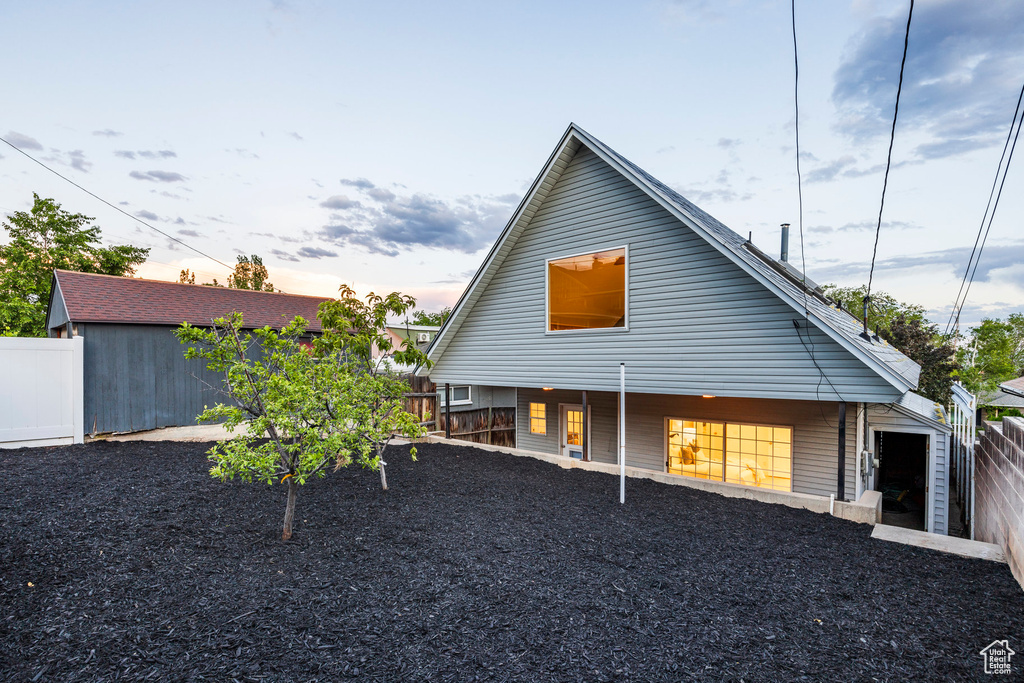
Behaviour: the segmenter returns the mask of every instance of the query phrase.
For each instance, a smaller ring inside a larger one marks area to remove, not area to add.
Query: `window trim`
[[[452,385],[449,387],[453,397],[455,388],[464,387],[467,389],[467,398],[457,400],[453,399],[450,403],[451,406],[468,405],[472,404],[472,385]],[[438,403],[439,407],[444,407],[447,405],[445,401],[445,393],[443,385],[438,392]]]
[[[545,316],[545,335],[557,336],[567,334],[610,333],[617,333],[628,332],[630,328],[630,267],[631,261],[629,243],[613,246],[590,249],[575,253],[561,255],[545,259],[544,268],[545,287],[544,292]],[[587,328],[570,330],[550,330],[550,271],[549,264],[553,261],[610,251],[618,250],[623,248],[625,252],[625,266],[624,303],[625,307],[624,326],[620,327]]]
[[[528,401],[527,411],[528,413],[528,429],[530,434],[541,436],[547,436],[547,420],[548,418],[547,403],[542,401]],[[544,410],[544,416],[540,417],[534,418],[532,409],[534,405],[542,406]],[[544,431],[538,432],[533,430],[533,420],[535,419],[542,421]]]
[[[759,427],[784,428],[789,429],[791,433],[790,450],[790,469],[789,473],[790,485],[789,491],[763,487],[751,486],[747,484],[726,481],[725,479],[706,479],[704,480],[750,488],[793,493],[795,461],[795,454],[796,430],[795,425],[754,422],[746,422],[721,418],[682,417],[675,415],[664,415],[663,420],[664,427],[663,432],[664,445],[663,456],[663,473],[673,476],[687,477],[691,479],[698,478],[688,475],[669,472],[668,464],[669,460],[669,444],[670,420],[719,423],[723,424],[723,456],[727,453],[728,438],[724,430],[729,424]],[[723,476],[726,471],[723,466]]]

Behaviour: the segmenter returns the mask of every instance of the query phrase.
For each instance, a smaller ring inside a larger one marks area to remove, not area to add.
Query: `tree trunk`
[[[388,488],[385,470],[385,462],[381,459],[379,462],[379,467],[381,478],[382,489],[386,491]]]
[[[297,497],[298,484],[293,476],[288,478],[288,492],[286,510],[283,527],[282,540],[285,541],[290,540],[292,533],[292,526],[294,517],[296,497]]]

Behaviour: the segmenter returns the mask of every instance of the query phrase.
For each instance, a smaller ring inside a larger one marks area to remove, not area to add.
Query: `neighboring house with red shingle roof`
[[[298,316],[306,319],[310,333],[321,332],[316,310],[326,298],[195,285],[56,270],[53,277],[46,324],[50,337],[84,337],[84,402],[86,431],[93,433],[125,432],[194,424],[203,407],[224,399],[219,390],[223,377],[206,369],[203,363],[184,360],[184,349],[172,333],[183,321],[198,326],[209,326],[213,320],[237,311],[242,313],[246,329],[268,326],[279,329]]]

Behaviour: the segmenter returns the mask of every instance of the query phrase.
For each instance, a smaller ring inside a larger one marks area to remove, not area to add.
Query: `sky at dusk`
[[[228,264],[240,254],[261,254],[277,287],[289,292],[332,296],[343,282],[360,291],[412,293],[428,311],[456,301],[571,121],[586,130],[773,255],[778,253],[780,222],[794,224],[789,260],[800,268],[794,138],[793,49],[788,1],[690,0],[617,3],[69,2],[30,3],[0,2],[3,21],[0,136],[125,211]],[[945,322],[973,245],[1024,77],[1024,2],[918,0],[915,9],[875,274],[875,288],[926,307],[932,320]],[[809,278],[848,286],[867,282],[908,7],[905,2],[812,2],[796,1],[800,65],[800,128],[804,198],[804,250]],[[30,208],[33,192],[95,218],[106,241],[152,248],[140,276],[175,281],[182,267],[224,282],[229,271],[95,200],[6,146],[0,144],[0,215]],[[968,322],[1024,309],[1024,161],[1017,158],[1011,169],[963,318]]]

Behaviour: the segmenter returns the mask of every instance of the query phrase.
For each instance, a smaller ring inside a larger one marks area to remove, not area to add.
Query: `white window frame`
[[[663,473],[673,476],[687,477],[691,479],[696,478],[689,475],[672,473],[668,470],[670,420],[718,423],[722,424],[724,428],[730,424],[746,426],[780,428],[786,428],[791,431],[790,454],[790,470],[789,474],[790,482],[790,493],[794,492],[795,446],[796,430],[794,425],[751,422],[718,418],[705,418],[683,417],[675,415],[665,415],[663,419],[663,435],[664,443],[662,467],[663,465]],[[716,479],[706,479],[712,481],[751,488],[776,491],[787,492],[779,489],[759,487]],[[723,456],[727,455],[728,436],[723,431]],[[725,473],[725,468],[723,463],[723,476]]]
[[[548,416],[547,403],[542,401],[527,401],[527,421],[528,419],[527,429],[529,434],[537,436],[547,436],[548,432],[547,426]],[[533,430],[533,422],[534,418],[532,412],[532,407],[534,404],[544,406],[544,418],[536,418],[539,420],[543,420],[544,428],[544,432],[537,432]]]
[[[467,389],[467,399],[453,399],[450,403],[451,406],[467,405],[472,404],[472,385],[452,385],[448,388],[454,397],[454,389],[464,387]],[[445,399],[445,391],[443,387],[441,387],[438,393],[438,406],[443,407],[447,406]]]
[[[549,258],[545,260],[544,267],[545,289],[544,293],[545,313],[545,335],[551,335],[602,333],[617,333],[628,332],[630,323],[629,315],[630,311],[630,267],[631,261],[629,243],[608,247],[594,248],[571,254],[567,254]],[[550,289],[549,277],[550,271],[549,264],[553,261],[603,252],[611,251],[625,249],[625,275],[624,292],[625,318],[623,327],[590,328],[571,330],[550,330]]]
[[[582,403],[566,403],[560,402],[558,405],[558,421],[559,427],[558,442],[559,456],[568,457],[565,452],[567,449],[565,445],[567,438],[568,424],[565,418],[567,410],[577,410],[582,412]],[[587,413],[585,421],[587,434],[586,435],[589,452],[584,455],[588,456],[582,461],[593,461],[592,450],[592,406],[588,404],[587,409]]]

